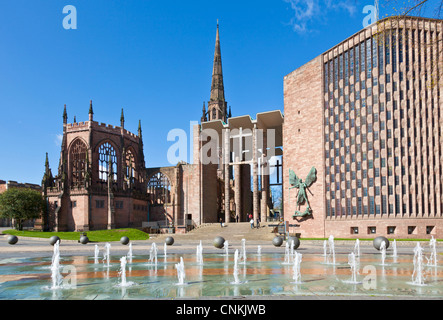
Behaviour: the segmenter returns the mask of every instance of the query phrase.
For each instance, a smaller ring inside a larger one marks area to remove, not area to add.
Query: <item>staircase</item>
[[[243,239],[255,241],[264,240],[272,240],[276,235],[273,233],[274,227],[269,227],[268,224],[275,224],[275,222],[271,223],[261,223],[260,228],[251,229],[250,223],[246,222],[242,222],[238,223],[230,223],[221,228],[220,223],[205,224],[185,234],[162,234],[156,235],[154,234],[150,235],[152,239],[161,240],[171,235],[176,240],[213,240],[215,237],[220,236],[229,241],[239,241]]]

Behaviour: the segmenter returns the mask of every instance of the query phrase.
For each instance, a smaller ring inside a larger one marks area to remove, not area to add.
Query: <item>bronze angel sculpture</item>
[[[305,201],[307,205],[306,211],[302,212],[298,211],[300,210],[295,211],[294,217],[303,217],[312,214],[311,209],[307,195],[306,191],[315,182],[316,178],[316,171],[315,167],[312,167],[306,178],[304,182],[296,176],[293,170],[289,169],[289,182],[291,186],[289,189],[298,188],[297,200],[298,210],[300,207]]]

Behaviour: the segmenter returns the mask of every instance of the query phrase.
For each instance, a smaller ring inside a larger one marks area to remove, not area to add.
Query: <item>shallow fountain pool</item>
[[[382,259],[381,254],[363,254],[357,257],[351,268],[347,254],[336,254],[334,264],[319,254],[303,253],[303,260],[290,258],[281,253],[249,253],[247,259],[238,259],[236,265],[234,254],[226,255],[224,251],[220,253],[203,254],[202,258],[198,254],[158,254],[158,259],[152,259],[152,255],[133,255],[132,260],[111,254],[110,259],[106,260],[83,256],[61,256],[59,263],[59,270],[63,277],[63,284],[56,288],[51,288],[52,258],[25,258],[0,260],[0,299],[144,299],[255,296],[293,297],[302,296],[381,296],[437,298],[443,298],[443,267],[423,265],[424,285],[413,284],[412,278],[414,271],[413,255],[400,255],[394,258],[388,254]],[[182,269],[177,267],[182,261]],[[294,267],[296,260],[300,264]],[[184,274],[178,274],[180,269]]]

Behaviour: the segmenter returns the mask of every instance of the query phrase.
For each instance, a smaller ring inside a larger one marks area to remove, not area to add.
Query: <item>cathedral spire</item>
[[[216,39],[214,57],[213,68],[212,81],[211,90],[211,94],[210,101],[224,101],[225,98],[224,93],[223,74],[222,70],[221,51],[220,41],[219,28],[218,19],[217,24]]]
[[[210,100],[208,104],[208,120],[218,120],[227,121],[227,109],[225,100],[224,87],[221,54],[219,24],[217,19],[216,41],[215,46],[212,79]]]

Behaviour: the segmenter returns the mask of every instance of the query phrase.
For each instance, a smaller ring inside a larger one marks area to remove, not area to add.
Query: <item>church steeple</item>
[[[226,121],[227,113],[227,109],[225,100],[224,87],[222,67],[220,39],[219,26],[218,19],[217,24],[216,39],[214,56],[213,67],[212,79],[210,100],[208,103],[208,115],[209,121],[214,120],[219,120]]]
[[[212,82],[211,89],[211,94],[210,101],[224,101],[225,98],[224,93],[223,74],[222,70],[221,51],[220,42],[219,29],[219,25],[217,21],[216,41],[214,57],[213,68]]]

